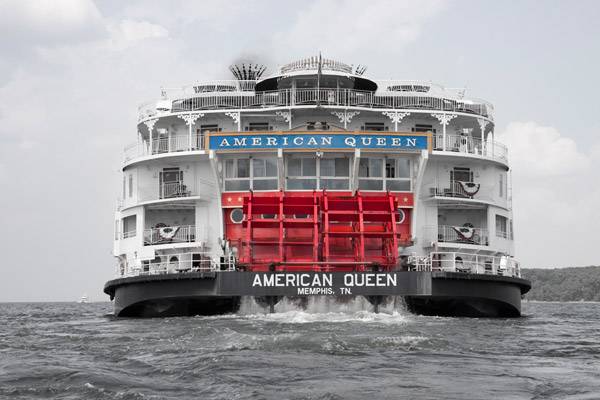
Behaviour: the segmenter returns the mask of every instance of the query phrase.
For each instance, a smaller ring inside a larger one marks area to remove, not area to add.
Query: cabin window
[[[385,160],[385,190],[394,191],[411,191],[411,163],[409,159],[405,158],[389,158]]]
[[[250,158],[244,158],[242,159],[229,159],[225,160],[225,180],[224,178],[225,191],[246,191],[250,190]]]
[[[192,141],[194,141],[192,144],[195,149],[204,149],[204,144],[203,140],[204,136],[208,133],[215,132],[219,132],[222,130],[218,124],[204,124],[199,126],[200,128],[196,130],[196,134]]]
[[[507,218],[503,216],[497,214],[495,218],[496,222],[496,236],[502,238],[506,238],[508,237],[507,232]]]
[[[278,181],[277,160],[273,156],[272,158],[256,158],[252,159],[252,190],[278,190]]]
[[[359,162],[359,189],[364,190],[383,190],[384,181],[383,176],[383,158],[361,158]]]
[[[473,182],[473,172],[468,168],[459,167],[455,167],[450,172],[450,180],[452,183],[455,182]]]
[[[272,128],[269,124],[268,122],[252,122],[248,124],[248,126],[244,129],[247,131],[267,131],[272,130]]]
[[[388,129],[383,122],[365,122],[365,123],[361,128],[361,130],[366,131],[387,131]]]
[[[277,161],[275,157],[266,157],[264,158],[251,158],[229,159],[225,160],[225,167],[224,190],[227,191],[268,190],[278,190],[278,180]]]
[[[132,215],[122,219],[123,231],[123,239],[134,237],[136,236],[136,228],[137,230],[136,222],[137,224],[136,218],[137,220],[136,215]]]
[[[163,170],[159,172],[159,198],[163,199],[173,197],[182,197],[187,195],[187,188],[183,181],[183,172],[177,166],[172,168],[163,168]]]
[[[126,177],[127,176],[123,175],[122,186],[122,198],[125,199],[126,197]]]
[[[204,125],[200,125],[200,127],[199,131],[203,133],[208,132],[219,132],[222,130],[219,126],[218,124],[202,124]]]
[[[244,216],[243,210],[239,208],[235,209],[233,209],[230,214],[230,219],[233,223],[237,224],[241,224],[243,222]]]
[[[502,173],[500,173],[499,176],[499,197],[503,198],[504,196],[504,178]]]
[[[514,240],[513,220],[511,218],[509,221],[509,238],[510,240]]]
[[[133,195],[133,175],[131,174],[129,174],[129,197],[131,198]]]
[[[436,133],[436,129],[434,129],[432,125],[424,124],[414,124],[416,125],[412,128],[411,129],[412,132],[429,132]]]
[[[317,188],[317,160],[314,158],[289,158],[287,161],[287,190],[312,190]]]
[[[340,190],[349,190],[349,158],[338,157],[340,158],[323,158],[319,160],[320,168],[320,182],[319,189]]]

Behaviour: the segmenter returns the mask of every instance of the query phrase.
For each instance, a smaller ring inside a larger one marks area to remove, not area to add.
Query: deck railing
[[[428,189],[429,196],[434,197],[448,199],[471,199],[490,202],[494,201],[493,193],[497,186],[491,185],[482,185],[481,183],[475,182],[448,181],[447,183],[443,184],[440,183],[436,184],[425,185]]]
[[[235,270],[235,261],[233,257],[227,258],[223,260],[215,261],[210,253],[203,251],[172,254],[161,254],[151,261],[143,261],[139,264],[134,265],[130,265],[126,262],[117,263],[116,270],[116,276],[121,278],[145,275],[159,275],[163,274],[199,272],[224,271],[231,271]]]
[[[516,277],[520,277],[521,275],[519,263],[511,257],[506,256],[500,257],[460,252],[432,252],[426,257],[409,256],[409,263],[413,269],[420,271],[434,271],[457,272],[480,274],[498,275]]]
[[[425,237],[428,242],[448,243],[469,244],[474,245],[489,246],[489,241],[488,230],[481,228],[475,228],[460,226],[454,226],[440,225],[438,226],[426,226],[424,229]]]
[[[125,147],[124,152],[124,162],[126,163],[131,160],[140,157],[159,154],[186,151],[191,151],[204,150],[205,146],[204,139],[205,133],[194,132],[191,137],[186,134],[173,135],[169,137],[163,137],[152,139],[152,150],[147,142],[139,142],[133,143]],[[456,135],[450,134],[446,135],[446,147],[443,146],[443,135],[437,134],[433,134],[433,149],[437,151],[442,151],[445,147],[445,151],[449,152],[471,154],[478,156],[486,157],[506,162],[508,155],[507,147],[501,143],[497,142],[488,141],[482,145],[481,139],[469,136]]]
[[[196,226],[192,225],[185,225],[181,226],[168,226],[157,228],[144,229],[144,245],[156,245],[172,243],[187,243],[194,242],[199,237],[197,231]]]
[[[435,134],[433,137],[433,150],[463,153],[476,155],[495,159],[503,161],[507,161],[508,157],[508,149],[504,144],[493,141],[482,142],[480,138],[464,135],[446,134],[446,143],[444,147],[443,135],[439,134]]]
[[[167,199],[174,199],[190,197],[198,195],[193,187],[182,181],[178,182],[167,182],[145,189],[141,189],[138,193],[138,202],[142,202],[149,201]]]
[[[212,92],[200,93],[181,99],[173,100],[171,111],[176,112],[205,110],[285,107],[292,107],[298,105],[323,105],[347,107],[362,107],[376,109],[409,109],[456,112],[460,112],[493,118],[493,108],[489,103],[482,101],[469,101],[425,94],[417,96],[413,93],[391,92],[375,92],[350,89],[312,88],[308,89],[286,89],[260,92],[238,91]],[[156,102],[146,102],[139,107],[139,120],[150,118],[157,114]]]
[[[139,142],[133,143],[125,147],[124,154],[124,162],[127,162],[135,158],[159,154],[175,152],[203,150],[204,148],[204,133],[192,133],[191,137],[187,134],[183,134],[173,135],[169,137],[153,138],[151,149],[149,143],[146,142],[142,143]]]

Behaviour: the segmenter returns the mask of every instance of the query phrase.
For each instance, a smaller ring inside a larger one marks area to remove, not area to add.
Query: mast
[[[317,75],[317,101],[316,103],[318,108],[320,105],[320,81],[322,73],[322,61],[321,52],[319,52],[318,66]]]

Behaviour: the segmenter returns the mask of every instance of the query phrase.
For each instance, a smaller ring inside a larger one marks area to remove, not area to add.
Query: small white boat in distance
[[[87,294],[83,294],[79,301],[77,302],[82,303],[88,303],[89,301]]]

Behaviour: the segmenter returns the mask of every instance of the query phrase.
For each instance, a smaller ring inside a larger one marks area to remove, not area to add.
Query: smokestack
[[[266,70],[265,66],[261,64],[254,64],[250,63],[240,62],[241,63],[232,64],[229,68],[232,73],[236,79],[241,80],[258,80],[263,74]]]

